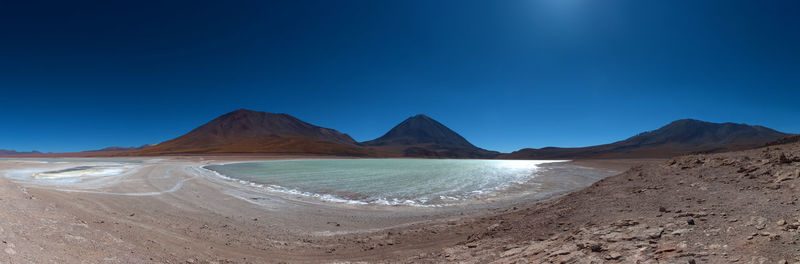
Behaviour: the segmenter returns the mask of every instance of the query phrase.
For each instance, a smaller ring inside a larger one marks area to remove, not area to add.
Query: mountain
[[[409,118],[397,125],[384,135],[376,139],[360,143],[363,145],[376,148],[383,152],[396,152],[400,153],[404,156],[417,157],[461,157],[474,158],[493,157],[499,154],[498,152],[490,151],[476,147],[459,134],[433,119],[424,115],[420,114]]]
[[[139,150],[131,151],[126,154],[143,155],[183,154],[236,153],[292,153],[315,154],[356,155],[361,156],[365,155],[364,150],[349,136],[338,131],[309,124],[287,114],[269,113],[240,109],[221,116],[177,138]]]
[[[40,154],[42,153],[38,151],[24,152],[18,152],[14,150],[10,150],[0,149],[0,156],[9,156],[28,155]]]
[[[690,119],[681,119],[673,122],[656,130],[642,133],[625,140],[603,145],[578,148],[562,148],[550,147],[538,149],[524,149],[500,156],[499,158],[516,159],[561,159],[584,158],[627,158],[668,157],[691,153],[706,153],[755,148],[790,135],[761,126],[753,126],[744,124],[726,123],[713,123]]]
[[[152,145],[147,144],[139,147],[125,147],[115,146],[103,148],[102,149],[83,151],[84,152],[115,152],[130,151],[142,149],[152,146]]]

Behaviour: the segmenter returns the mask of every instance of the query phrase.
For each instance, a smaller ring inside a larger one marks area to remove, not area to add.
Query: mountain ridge
[[[28,152],[19,152],[15,150],[0,149],[0,156],[6,156],[25,155],[30,155],[43,154],[40,152],[35,150]]]
[[[499,157],[506,159],[524,159],[595,158],[626,158],[630,157],[643,158],[662,158],[694,153],[705,153],[729,151],[760,147],[767,143],[791,135],[761,126],[755,125],[740,124],[728,122],[724,123],[715,123],[691,119],[681,119],[672,122],[658,129],[641,133],[627,139],[607,144],[576,148],[565,148],[549,147],[537,149],[531,148],[522,149]]]

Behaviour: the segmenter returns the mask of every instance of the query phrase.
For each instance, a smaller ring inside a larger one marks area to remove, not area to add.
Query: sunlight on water
[[[512,186],[526,183],[538,176],[541,164],[555,161],[467,160],[399,159],[324,159],[322,160],[302,160],[237,163],[224,165],[213,165],[205,167],[230,178],[241,180],[276,191],[305,195],[329,200],[359,203],[425,205],[441,205],[472,198],[507,189]]]

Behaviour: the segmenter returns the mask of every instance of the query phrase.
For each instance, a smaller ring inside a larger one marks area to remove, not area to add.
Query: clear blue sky
[[[287,1],[12,1],[0,1],[0,148],[51,152],[78,151],[113,146],[135,146],[172,139],[222,114],[239,108],[288,113],[310,123],[339,130],[360,141],[375,139],[406,118],[422,112],[447,125],[480,147],[507,152],[526,147],[580,146],[613,142],[682,118],[765,125],[785,132],[800,133],[800,1],[602,0],[456,1],[292,0]]]

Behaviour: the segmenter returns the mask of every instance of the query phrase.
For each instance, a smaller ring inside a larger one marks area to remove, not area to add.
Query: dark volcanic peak
[[[423,114],[419,114],[405,120],[396,126],[384,135],[374,140],[364,142],[365,145],[375,146],[394,145],[406,145],[433,144],[445,147],[468,148],[477,148],[464,138],[444,125],[429,117]]]
[[[491,158],[497,156],[499,152],[489,151],[476,147],[470,143],[462,136],[433,119],[425,115],[419,114],[405,120],[396,126],[384,135],[374,140],[361,143],[366,146],[374,147],[380,151],[385,151],[397,153],[410,157],[466,158]]]

